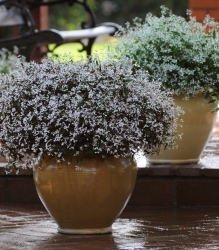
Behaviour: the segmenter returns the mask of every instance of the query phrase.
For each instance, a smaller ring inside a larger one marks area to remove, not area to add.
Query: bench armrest
[[[117,30],[118,30],[119,26],[116,24],[111,23],[111,25],[110,25],[106,23],[99,26],[93,28],[77,30],[69,31],[60,31],[53,29],[50,30],[58,34],[62,37],[64,42],[71,42],[78,41],[82,39],[88,38],[96,38],[101,35],[114,35]]]

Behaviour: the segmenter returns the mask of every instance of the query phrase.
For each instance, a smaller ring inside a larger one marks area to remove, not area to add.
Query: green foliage
[[[121,30],[122,34],[121,40],[116,47],[116,57],[125,61],[130,60],[135,69],[143,69],[149,73],[152,79],[160,79],[164,88],[173,90],[175,94],[184,94],[185,98],[196,95],[199,92],[205,93],[214,100],[218,100],[219,86],[219,75],[218,71],[219,65],[219,23],[207,16],[206,17],[203,24],[197,22],[195,18],[191,17],[190,12],[188,12],[189,21],[182,17],[175,15],[166,7],[162,7],[161,18],[150,14],[147,15],[144,21],[137,19],[134,20],[134,24],[127,24],[125,28]]]
[[[66,2],[65,4],[52,6],[49,9],[49,26],[50,28],[54,28],[60,30],[72,30],[80,28],[81,22],[85,22],[89,23],[89,17],[81,5],[77,4],[72,5],[74,6],[69,6]],[[88,0],[87,2],[92,9],[94,10],[96,9],[96,5],[95,0]]]
[[[188,7],[188,0],[149,0],[145,1],[139,0],[95,0],[88,0],[87,2],[95,13],[96,14],[98,23],[101,23],[111,21],[123,25],[128,21],[130,21],[137,16],[140,17],[144,17],[149,12],[150,12],[158,16],[160,8],[160,5],[165,5],[169,8],[176,14],[181,16],[185,16],[185,12]],[[51,28],[54,28],[62,30],[68,30],[78,28],[81,23],[87,20],[87,16],[82,8],[76,4],[70,8],[67,4],[63,5],[54,6],[50,7],[49,23]]]
[[[160,11],[160,6],[163,5],[167,6],[170,9],[176,14],[181,16],[185,16],[185,12],[188,7],[188,0],[149,0],[145,1],[139,0],[132,1],[134,0],[97,0],[97,8],[96,12],[99,22],[110,21],[116,22],[123,26],[127,22],[133,20],[136,16],[144,18],[147,13],[153,13],[154,15],[158,15]]]

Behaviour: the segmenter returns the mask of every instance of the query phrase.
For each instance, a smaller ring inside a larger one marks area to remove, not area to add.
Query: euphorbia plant
[[[19,64],[15,75],[9,73],[0,79],[1,83],[4,88],[0,102],[1,120],[0,134],[1,146],[1,153],[8,158],[8,167],[22,167],[33,166],[36,158],[40,155],[49,155],[55,157],[61,162],[69,154],[84,156],[88,155],[93,157],[101,155],[103,159],[108,156],[121,157],[133,157],[137,151],[141,151],[146,154],[156,152],[162,145],[172,147],[174,143],[177,120],[181,111],[174,103],[170,92],[161,91],[161,84],[157,81],[149,81],[148,76],[144,71],[138,70],[134,72],[132,68],[124,67],[121,63],[111,60],[101,62],[96,58],[81,62],[64,62],[48,59],[41,64],[33,62],[26,64]]]
[[[150,79],[161,80],[163,88],[173,91],[174,94],[181,94],[187,99],[201,92],[213,101],[219,100],[219,76],[218,72],[219,64],[219,23],[215,21],[208,15],[202,23],[197,22],[195,18],[191,16],[191,12],[187,11],[188,19],[175,15],[163,5],[161,8],[161,16],[159,17],[147,13],[145,20],[135,19],[133,24],[128,23],[121,31],[118,35],[119,41],[115,49],[115,56],[120,60],[125,62],[129,61],[133,66],[133,69],[137,70],[139,69],[147,71]]]

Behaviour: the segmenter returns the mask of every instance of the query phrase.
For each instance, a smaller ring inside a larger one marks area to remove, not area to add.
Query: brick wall
[[[203,20],[206,15],[206,14],[210,14],[215,20],[219,21],[219,0],[189,0],[189,4],[191,11],[192,9],[193,16],[196,16],[198,22],[199,21],[203,21]]]

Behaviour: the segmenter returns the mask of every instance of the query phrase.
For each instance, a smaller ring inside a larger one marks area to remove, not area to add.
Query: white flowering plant
[[[17,74],[7,74],[0,80],[5,87],[0,102],[1,121],[0,134],[0,140],[1,144],[0,153],[8,158],[8,168],[32,167],[38,155],[49,155],[55,157],[61,162],[70,153],[81,156],[92,155],[100,155],[104,158],[108,156],[121,157],[132,157],[140,150],[146,154],[158,151],[161,145],[172,147],[174,144],[177,122],[182,111],[175,105],[170,92],[165,92],[160,89],[161,85],[158,81],[149,82],[147,74],[139,69],[134,73],[132,69],[125,67],[120,63],[112,60],[101,62],[96,58],[84,62],[80,61],[74,62],[55,61],[48,59],[41,64],[33,62],[18,65]]]
[[[8,50],[5,48],[1,48],[0,51],[0,74],[5,74],[10,73],[8,72],[16,69],[16,64],[21,62],[25,63],[25,58],[20,56],[18,56],[18,48],[15,47],[13,51],[13,52]]]
[[[215,21],[208,15],[202,23],[197,22],[195,18],[191,16],[191,12],[188,10],[188,21],[184,18],[173,14],[167,7],[161,5],[161,16],[159,17],[147,13],[145,20],[135,19],[132,24],[128,23],[120,31],[117,35],[119,41],[115,47],[115,56],[121,60],[125,61],[130,60],[134,69],[141,69],[146,71],[150,74],[150,79],[161,80],[163,88],[171,90],[177,95],[182,94],[186,99],[199,93],[203,93],[206,97],[210,97],[210,102],[219,101],[219,36],[218,32],[219,28],[219,23]]]

